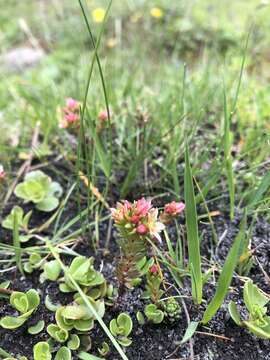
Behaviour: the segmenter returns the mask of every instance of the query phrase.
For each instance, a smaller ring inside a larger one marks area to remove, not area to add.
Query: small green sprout
[[[103,341],[105,342],[102,342],[101,347],[98,348],[98,351],[101,356],[105,356],[106,357],[110,352],[110,348],[107,342]]]
[[[60,343],[63,343],[67,341],[69,335],[67,330],[62,328],[55,324],[49,324],[47,327],[47,331],[50,336],[55,340]]]
[[[140,325],[144,325],[145,323],[145,319],[143,313],[140,311],[139,310],[136,314],[136,316],[137,320]]]
[[[58,198],[62,195],[62,188],[59,183],[52,181],[50,177],[41,171],[37,170],[31,172],[26,175],[23,182],[17,185],[14,192],[17,197],[21,198],[27,202],[33,202],[38,210],[48,212],[52,211],[59,206],[59,202]]]
[[[244,286],[244,302],[249,313],[249,320],[241,320],[241,318],[236,305],[233,301],[230,302],[228,307],[230,315],[236,324],[240,326],[246,327],[253,333],[260,338],[265,339],[270,339],[270,317],[266,315],[267,309],[266,305],[267,305],[270,299],[249,279]]]
[[[127,346],[131,345],[132,341],[132,340],[128,338],[131,332],[133,327],[133,323],[131,317],[126,313],[120,313],[117,318],[110,321],[110,330],[112,334],[116,337],[118,342],[123,346]]]
[[[29,231],[28,226],[29,221],[32,214],[32,211],[28,212],[25,216],[24,213],[24,212],[22,208],[18,206],[14,206],[9,214],[2,222],[3,229],[4,228],[12,230],[14,226],[14,220],[15,216],[17,216],[18,226],[20,231],[23,231],[27,233]]]
[[[14,316],[6,316],[1,319],[0,324],[3,328],[10,329],[15,329],[19,327],[26,322],[26,321],[36,309],[39,305],[40,301],[39,295],[36,290],[31,289],[25,293],[21,292],[17,292],[15,291],[11,294],[10,298],[10,302],[11,306],[17,310],[21,315],[16,317]]]
[[[34,236],[28,228],[28,224],[32,213],[32,211],[28,212],[25,216],[22,208],[18,206],[14,206],[12,210],[8,216],[2,221],[2,227],[11,230],[15,229],[14,228],[14,224],[16,220],[16,224],[17,222],[19,232],[23,232],[24,233],[19,235],[19,241],[23,243],[28,241]]]
[[[162,322],[164,319],[164,312],[158,308],[156,304],[149,304],[145,306],[144,312],[146,316],[149,321],[155,323],[153,324],[158,324]]]
[[[51,360],[52,358],[52,356],[50,351],[50,347],[48,343],[46,342],[39,342],[33,347],[34,359],[35,360]]]

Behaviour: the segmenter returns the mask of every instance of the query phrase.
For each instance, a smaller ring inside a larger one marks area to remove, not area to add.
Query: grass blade
[[[199,324],[199,322],[195,321],[191,321],[188,326],[182,339],[180,343],[182,345],[192,338],[192,337],[194,334]]]
[[[189,257],[189,268],[192,272],[194,276],[191,276],[192,282],[192,295],[193,299],[196,303],[200,304],[202,300],[202,282],[201,263],[200,246],[200,242],[198,232],[198,223],[195,197],[193,183],[191,165],[190,167],[189,152],[186,144],[185,155],[185,164],[184,187],[186,210],[186,226],[188,247]]]
[[[256,191],[254,192],[252,192],[249,197],[247,206],[250,207],[252,207],[262,200],[263,197],[270,187],[270,171],[268,171],[263,177]]]
[[[235,240],[228,254],[220,275],[219,278],[215,294],[213,298],[207,307],[203,317],[202,322],[204,324],[208,323],[213,317],[216,313],[222,304],[227,293],[233,276],[233,273],[237,265],[240,255],[240,251],[242,247],[242,243],[245,237],[245,234],[247,219],[246,211],[243,218],[241,222],[239,232],[235,239]]]
[[[21,256],[22,251],[21,250],[21,245],[19,236],[19,232],[18,217],[16,212],[14,212],[14,216],[13,233],[13,242],[15,257],[16,264],[21,273],[24,274],[22,265]]]

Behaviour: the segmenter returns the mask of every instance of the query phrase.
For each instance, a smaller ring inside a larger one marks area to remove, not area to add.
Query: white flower
[[[162,241],[159,233],[165,229],[165,225],[162,223],[158,221],[158,209],[156,208],[154,208],[149,211],[148,216],[147,226],[149,230],[150,235],[155,238],[160,242]]]

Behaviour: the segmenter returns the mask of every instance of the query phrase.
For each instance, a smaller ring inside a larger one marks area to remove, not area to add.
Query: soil
[[[237,275],[233,280],[230,292],[223,305],[214,318],[208,325],[197,329],[200,333],[196,333],[193,339],[195,360],[254,360],[270,360],[269,346],[267,341],[258,339],[246,330],[235,325],[228,314],[227,305],[231,299],[237,302],[244,316],[245,314],[242,298],[242,291],[243,281]],[[144,287],[140,286],[126,293],[122,302],[116,307],[107,307],[104,319],[106,324],[121,311],[127,311],[133,319],[132,345],[125,350],[128,358],[132,360],[141,360],[190,359],[190,347],[189,342],[179,347],[178,343],[182,338],[188,324],[183,309],[181,319],[174,325],[163,323],[159,325],[139,325],[135,316],[136,312],[143,309],[147,301],[139,299]],[[48,324],[54,322],[54,313],[47,310],[44,304],[45,296],[49,295],[52,301],[56,303],[67,304],[71,301],[71,296],[59,292],[57,283],[48,281],[39,284],[39,270],[23,277],[18,271],[14,270],[4,274],[0,280],[11,279],[11,284],[10,288],[19,291],[26,291],[32,288],[39,290],[41,303],[36,312],[27,323],[15,330],[11,331],[0,328],[0,347],[15,356],[27,356],[29,360],[33,359],[32,354],[33,345],[40,341],[45,341],[49,338],[45,329],[38,335],[32,336],[27,333],[27,328],[42,319]],[[219,238],[223,238],[215,252],[211,254],[212,238],[211,227],[206,224],[200,224],[200,232],[202,236],[201,251],[204,259],[211,259],[218,264],[222,264],[238,230],[240,220],[237,214],[235,221],[230,221],[227,213],[222,211],[223,205],[218,205],[222,215],[214,217],[215,227]],[[255,261],[249,276],[265,291],[269,293],[269,283],[262,271],[261,266],[269,275],[270,271],[270,225],[262,219],[258,219],[253,228],[252,235],[252,248],[256,248],[254,255]],[[102,249],[105,243],[108,223],[102,223],[99,230],[101,242],[99,251],[95,255],[89,244],[89,239],[85,239],[77,245],[76,251],[83,255],[96,257],[95,267],[101,269],[109,283],[117,284],[114,273],[115,263],[118,250],[115,239],[117,234],[113,231],[108,254],[104,255]],[[203,295],[204,300],[201,306],[194,305],[191,299],[191,292],[189,280],[184,278],[183,288],[179,289],[183,296],[191,320],[195,321],[201,319],[207,304],[214,294],[215,286],[212,277],[204,287]],[[103,341],[109,342],[97,322],[90,334],[92,341],[91,353],[98,355],[97,349]],[[6,299],[0,299],[0,317],[14,314],[14,309],[11,308]],[[72,201],[70,207],[65,211],[64,218],[72,218],[76,213],[76,207]],[[0,230],[1,241],[8,243],[12,242],[9,231]],[[112,360],[121,359],[111,345],[111,352],[107,359]],[[38,224],[45,219],[43,215],[37,211],[34,220]],[[4,211],[8,213],[13,204],[14,199],[11,199],[10,207]],[[171,280],[168,274],[165,274],[167,281]],[[70,260],[67,256],[64,261],[69,262]],[[182,224],[184,219],[179,219]],[[75,353],[73,359],[77,358]],[[47,231],[48,236],[51,231]]]

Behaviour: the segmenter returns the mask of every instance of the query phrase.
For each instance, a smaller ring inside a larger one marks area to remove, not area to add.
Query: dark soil
[[[268,342],[257,338],[244,329],[236,326],[229,316],[227,306],[230,299],[234,299],[241,308],[242,304],[242,288],[243,282],[239,277],[235,277],[232,284],[230,293],[227,297],[225,302],[214,318],[207,326],[199,328],[193,339],[195,359],[204,360],[237,360],[270,359],[269,347]],[[182,346],[176,345],[182,338],[188,323],[183,310],[181,320],[174,325],[165,324],[157,325],[139,325],[135,316],[136,312],[143,309],[147,301],[139,299],[143,290],[143,286],[126,293],[122,302],[116,306],[107,307],[104,319],[106,324],[121,311],[126,311],[132,316],[134,326],[132,334],[133,344],[125,350],[129,360],[140,360],[190,359],[190,347],[188,342]],[[56,283],[47,281],[43,284],[39,284],[39,270],[24,277],[17,271],[4,273],[0,280],[8,279],[12,280],[10,288],[19,291],[26,291],[32,288],[37,289],[41,296],[41,304],[36,312],[27,323],[14,331],[10,331],[0,328],[0,347],[16,356],[27,356],[29,360],[33,359],[32,354],[33,345],[40,341],[45,341],[49,338],[45,329],[38,335],[32,336],[27,333],[27,328],[42,319],[48,324],[54,322],[54,313],[47,310],[44,304],[46,294],[56,303],[66,304],[70,302],[72,297],[59,291]],[[205,259],[211,259],[217,264],[222,264],[238,230],[240,221],[238,217],[232,222],[228,219],[228,215],[224,213],[214,218],[217,232],[222,239],[215,252],[211,254],[212,240],[211,226],[204,224],[199,225],[202,236],[202,254]],[[115,239],[116,233],[113,232],[108,254],[104,255],[102,250],[106,237],[108,224],[103,223],[100,227],[101,248],[95,256],[90,246],[88,238],[79,243],[75,250],[83,255],[96,257],[96,269],[100,268],[109,282],[116,284],[116,279],[114,273],[115,263],[118,250]],[[254,225],[252,236],[252,248],[257,248],[254,254],[266,273],[270,273],[270,226],[260,218]],[[180,291],[184,298],[191,320],[200,320],[207,304],[214,294],[215,285],[211,278],[204,288],[204,300],[202,305],[196,307],[191,300],[191,293],[189,280],[184,278],[184,285]],[[269,293],[269,284],[255,258],[250,275],[257,285]],[[92,343],[91,353],[98,355],[97,348],[104,340],[109,341],[97,322],[95,328],[90,332]],[[0,317],[15,314],[6,299],[0,299]],[[64,218],[72,218],[76,213],[76,207],[73,202],[66,211]],[[1,231],[1,242],[11,243],[10,231]],[[120,358],[111,345],[111,352],[107,359],[113,360]],[[40,225],[42,215],[37,212],[34,220]],[[165,274],[167,281],[171,281],[169,275]],[[66,262],[71,261],[67,257]],[[77,358],[74,353],[73,359]]]

